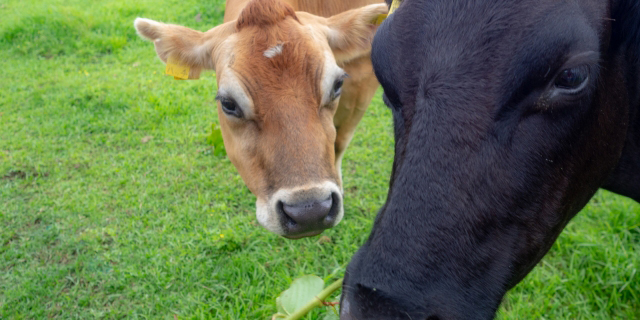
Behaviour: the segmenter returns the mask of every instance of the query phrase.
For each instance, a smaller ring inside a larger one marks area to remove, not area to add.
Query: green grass
[[[77,0],[0,0],[0,68],[5,76],[0,87],[0,319],[81,318],[163,318],[268,319],[275,311],[275,298],[297,276],[316,273],[329,282],[341,276],[350,257],[366,239],[375,214],[385,198],[392,161],[393,145],[390,114],[377,96],[360,127],[344,161],[346,218],[339,226],[324,233],[326,237],[289,241],[269,233],[255,223],[254,200],[228,159],[214,156],[205,139],[217,117],[214,106],[215,78],[210,72],[197,81],[176,81],[162,75],[163,67],[149,43],[138,39],[132,25],[134,17],[142,16],[202,29],[221,23],[223,1],[163,0],[89,2]],[[502,319],[604,319],[640,318],[640,204],[602,191],[568,227],[542,263],[507,296],[498,316]],[[201,22],[193,18],[200,12]]]

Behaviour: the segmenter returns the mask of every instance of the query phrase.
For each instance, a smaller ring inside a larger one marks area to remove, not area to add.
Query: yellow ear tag
[[[181,65],[176,59],[171,56],[167,60],[166,69],[165,73],[174,77],[175,80],[184,80],[189,79],[190,68],[187,66]]]
[[[377,16],[377,18],[372,21],[372,24],[378,25],[379,26],[388,16],[388,14],[381,14]]]
[[[378,15],[378,17],[372,21],[372,24],[379,25],[390,15],[399,7],[402,1],[403,0],[393,0],[393,1],[389,9],[389,10],[388,14],[382,14]]]
[[[402,1],[403,0],[393,0],[393,1],[390,7],[389,12],[388,14],[391,15],[400,5]]]

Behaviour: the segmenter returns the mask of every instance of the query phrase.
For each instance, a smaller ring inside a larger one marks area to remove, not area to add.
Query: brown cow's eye
[[[224,97],[217,97],[221,105],[222,109],[225,114],[239,118],[242,118],[243,114],[241,109],[238,107],[236,102],[232,99]]]
[[[582,66],[578,67],[562,70],[556,78],[555,83],[555,87],[559,89],[568,91],[570,93],[577,93],[581,91],[585,86],[589,77],[589,70],[588,66]]]
[[[342,88],[344,83],[344,78],[347,76],[345,75],[343,76],[342,76],[335,81],[333,86],[331,96],[331,100],[334,100],[340,96],[342,92]]]

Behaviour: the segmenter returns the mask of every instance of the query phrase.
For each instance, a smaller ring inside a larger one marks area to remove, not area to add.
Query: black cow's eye
[[[223,111],[226,114],[230,116],[239,117],[237,118],[242,118],[243,114],[241,109],[239,108],[237,104],[233,99],[225,97],[218,97],[217,100],[219,100]]]
[[[578,67],[572,68],[562,70],[558,75],[555,80],[554,84],[556,88],[567,91],[571,93],[576,93],[582,90],[586,85],[587,81],[589,77],[589,70],[588,66],[582,66]]]

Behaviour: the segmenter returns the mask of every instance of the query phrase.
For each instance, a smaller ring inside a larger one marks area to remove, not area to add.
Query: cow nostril
[[[284,208],[285,205],[284,204],[282,201],[278,201],[277,204],[277,212],[281,213],[281,217],[282,216],[286,219],[285,224],[288,226],[296,226],[297,224],[297,222],[288,215]]]
[[[282,202],[278,202],[279,210],[286,218],[286,222],[290,229],[297,229],[300,231],[305,231],[322,230],[331,226],[335,220],[334,207],[335,206],[334,195],[333,194],[323,200],[315,200],[294,204],[289,204]]]
[[[334,192],[330,195],[331,205],[329,212],[325,218],[325,223],[333,225],[335,222],[339,212],[341,201],[340,195]]]

